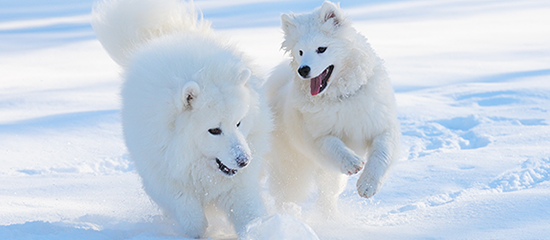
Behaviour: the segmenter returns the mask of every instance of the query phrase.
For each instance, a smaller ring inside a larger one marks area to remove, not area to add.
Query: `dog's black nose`
[[[243,168],[247,166],[248,164],[248,162],[239,162],[237,163],[240,168]]]
[[[236,162],[238,166],[238,167],[243,168],[247,166],[249,162],[249,160],[250,158],[244,155],[243,155],[236,157]]]
[[[303,66],[298,69],[298,71],[299,75],[303,77],[304,78],[306,78],[309,74],[310,70],[311,70],[309,66]]]

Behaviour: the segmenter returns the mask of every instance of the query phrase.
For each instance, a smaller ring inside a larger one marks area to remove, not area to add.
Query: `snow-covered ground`
[[[310,201],[292,209],[294,214],[316,232],[320,239],[547,239],[550,222],[550,30],[550,2],[545,0],[509,1],[475,0],[343,1],[341,5],[360,32],[366,36],[379,55],[385,59],[396,93],[402,130],[402,157],[380,193],[368,200],[360,198],[354,189],[356,177],[350,179],[348,188],[340,198],[341,215],[330,222],[317,218]],[[88,24],[92,0],[18,1],[0,0],[0,239],[183,239],[174,235],[170,222],[165,221],[143,191],[122,140],[119,112],[120,70],[100,46]],[[253,57],[264,74],[285,57],[279,50],[282,36],[279,26],[279,13],[311,11],[323,1],[257,0],[195,0],[197,4],[218,31],[236,41],[243,50]],[[234,238],[223,232],[212,232],[213,238]]]

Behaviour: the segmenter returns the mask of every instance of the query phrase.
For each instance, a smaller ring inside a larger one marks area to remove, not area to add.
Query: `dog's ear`
[[[244,68],[239,75],[239,79],[238,79],[240,84],[245,85],[250,79],[252,75],[252,73],[250,69],[248,68]]]
[[[295,41],[294,37],[297,27],[295,21],[295,16],[292,12],[288,14],[282,14],[281,17],[281,25],[284,35],[284,40],[281,46],[281,50],[282,49],[286,52],[290,52]]]
[[[192,108],[192,105],[200,93],[200,88],[199,86],[196,82],[192,81],[188,81],[183,87],[181,91],[179,102],[181,102],[182,106],[182,110],[184,110]],[[178,100],[177,98],[176,101]]]
[[[292,31],[296,28],[296,26],[294,22],[294,14],[292,13],[288,14],[282,14],[281,17],[281,22],[282,26],[281,26],[285,34],[286,35],[290,35]]]
[[[320,10],[320,18],[323,23],[325,23],[331,21],[334,26],[339,26],[342,22],[344,19],[343,15],[340,9],[339,5],[333,3],[329,1],[325,1],[322,6]]]

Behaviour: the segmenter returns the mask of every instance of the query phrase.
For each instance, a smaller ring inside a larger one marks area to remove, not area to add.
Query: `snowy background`
[[[360,198],[355,191],[356,176],[350,179],[348,189],[339,197],[342,216],[333,221],[319,220],[311,209],[313,200],[300,206],[295,213],[323,239],[549,239],[550,222],[550,0],[470,0],[350,1],[342,0],[341,5],[347,15],[385,61],[395,89],[402,130],[402,156],[380,193],[368,200]],[[0,239],[183,239],[172,235],[171,223],[165,221],[143,191],[122,140],[119,110],[120,69],[108,56],[96,39],[89,23],[92,0],[0,0]],[[307,12],[320,5],[323,1],[265,0],[195,0],[205,17],[212,21],[215,29],[239,43],[240,48],[254,58],[264,74],[286,57],[279,51],[282,35],[279,25],[279,14],[289,12]],[[212,232],[215,238],[232,238],[229,234]]]

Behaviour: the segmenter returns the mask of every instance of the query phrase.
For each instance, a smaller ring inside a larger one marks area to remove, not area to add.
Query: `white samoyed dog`
[[[267,156],[270,169],[269,187],[272,195],[280,201],[300,202],[306,199],[312,188],[316,186],[318,190],[317,205],[329,213],[336,209],[338,196],[344,190],[348,176],[357,173],[364,168],[356,184],[359,195],[366,198],[371,197],[379,191],[383,184],[390,167],[398,158],[400,133],[393,90],[382,61],[375,53],[364,37],[355,30],[343,15],[338,5],[327,1],[320,7],[308,14],[282,14],[282,27],[284,34],[282,49],[289,53],[292,58],[291,62],[282,63],[273,72],[266,84],[266,94],[274,115],[275,129],[273,133],[272,149]]]
[[[269,147],[268,136],[272,128],[271,117],[267,104],[258,93],[261,82],[251,71],[250,64],[234,47],[213,33],[208,22],[198,18],[192,4],[173,0],[107,0],[94,6],[92,24],[99,40],[110,55],[123,69],[122,104],[121,112],[124,137],[129,152],[148,195],[165,213],[178,221],[183,234],[189,237],[203,237],[208,224],[204,208],[213,205],[225,212],[239,234],[251,220],[268,215],[260,195],[259,178],[262,157]]]

